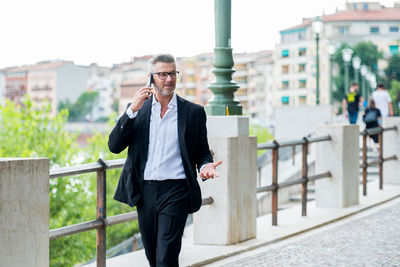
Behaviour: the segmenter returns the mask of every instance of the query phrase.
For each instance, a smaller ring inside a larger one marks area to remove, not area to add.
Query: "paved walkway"
[[[213,266],[230,266],[228,267],[243,266],[400,266],[400,199],[395,199],[384,205],[373,209],[366,214],[361,214],[355,218],[348,219],[344,222],[339,222],[334,225],[320,229],[316,232],[300,236],[293,241],[284,242],[267,247],[262,248],[257,250],[264,250],[263,252],[255,251],[248,253],[254,255],[242,255],[211,264]]]

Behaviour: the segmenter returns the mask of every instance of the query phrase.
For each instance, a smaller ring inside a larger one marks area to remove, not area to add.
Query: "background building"
[[[362,41],[370,41],[376,45],[379,51],[382,51],[386,59],[393,53],[398,53],[400,36],[400,9],[397,4],[392,8],[387,8],[376,2],[347,2],[345,10],[322,16],[323,27],[319,42],[320,46],[319,52],[320,60],[320,103],[324,105],[329,104],[330,99],[329,92],[329,57],[328,48],[330,44],[339,47],[341,43],[346,43],[352,46]],[[315,105],[316,101],[315,95],[316,89],[316,45],[315,36],[311,28],[312,18],[305,18],[301,24],[280,31],[281,39],[274,52],[274,74],[275,80],[273,84],[274,106],[286,105]],[[386,67],[386,60],[381,60],[378,64],[378,68],[382,70]]]

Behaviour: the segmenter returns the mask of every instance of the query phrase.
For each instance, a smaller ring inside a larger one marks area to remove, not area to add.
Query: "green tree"
[[[388,79],[388,82],[390,82],[393,80],[395,80],[400,81],[400,54],[395,54],[389,59],[388,66],[385,70],[385,73]]]
[[[108,152],[106,136],[97,134],[89,141],[89,145],[83,150],[79,150],[76,144],[77,134],[71,134],[63,130],[69,113],[67,110],[62,110],[53,118],[50,114],[50,105],[38,106],[27,96],[20,106],[8,101],[0,109],[0,157],[49,157],[51,168],[69,166],[82,161],[79,157],[83,157],[85,162],[96,162],[101,153],[108,159],[126,157],[125,152],[118,155],[114,155]],[[50,229],[62,227],[95,219],[96,213],[96,174],[85,174],[79,176],[56,178],[50,180]],[[50,266],[72,266],[79,263],[83,263],[95,257],[96,250],[95,231],[91,231],[54,240],[50,242]],[[113,195],[121,170],[107,170],[107,216],[133,211],[129,207],[112,200]],[[138,231],[137,222],[130,222],[110,227],[107,231],[107,244],[108,248],[131,236]]]
[[[66,109],[70,112],[69,113],[68,121],[84,121],[86,120],[86,116],[91,115],[92,110],[96,106],[98,102],[99,92],[95,91],[96,92],[85,92],[81,94],[75,103],[71,103],[68,99],[65,102],[61,101],[60,102],[58,106],[58,110]]]
[[[389,92],[390,95],[392,100],[392,104],[395,116],[400,116],[400,81],[396,80],[392,80],[391,82],[391,86]]]
[[[346,48],[351,48],[353,51],[352,57],[358,56],[361,60],[361,63],[367,65],[373,73],[374,72],[377,76],[378,72],[377,63],[379,59],[383,57],[383,55],[372,42],[359,42],[353,47],[345,43],[343,43],[335,53],[333,57],[334,61],[338,64],[339,70],[338,76],[334,77],[335,86],[337,90],[333,92],[333,95],[336,100],[340,101],[343,99],[345,90],[345,64],[342,57],[342,50]],[[350,61],[349,70],[349,82],[354,81],[355,74],[354,73],[354,69],[352,65],[352,61]]]

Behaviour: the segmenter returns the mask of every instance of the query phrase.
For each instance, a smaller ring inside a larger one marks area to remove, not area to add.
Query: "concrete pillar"
[[[383,134],[383,152],[384,158],[390,157],[395,155],[399,159],[387,161],[383,163],[383,179],[384,183],[393,184],[400,184],[400,176],[399,172],[400,168],[400,117],[388,117],[383,119],[382,127],[386,128],[389,127],[397,126],[397,131],[385,131]]]
[[[24,266],[49,266],[49,159],[0,158],[0,252],[1,266],[11,266],[15,267]]]
[[[257,155],[257,144],[256,137],[249,137],[249,122],[248,117],[240,116],[209,116],[207,124],[210,149],[214,152],[214,160],[222,160],[224,163],[217,167],[220,177],[200,183],[203,198],[210,196],[214,198],[214,202],[212,205],[202,206],[199,212],[194,214],[194,244],[203,244],[227,245],[236,243],[256,237],[257,202],[256,195]]]
[[[345,125],[331,124],[329,125],[321,125],[317,126],[317,136],[331,135],[332,139],[331,141],[320,142],[316,143],[317,150],[316,155],[316,174],[330,171],[333,177],[317,180],[315,184],[316,194],[316,203],[318,208],[342,208],[357,204],[359,201],[359,125]]]

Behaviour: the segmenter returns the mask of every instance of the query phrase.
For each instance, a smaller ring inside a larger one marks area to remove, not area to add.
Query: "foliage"
[[[59,111],[60,110],[66,109],[70,112],[69,113],[68,121],[85,121],[87,117],[91,117],[91,113],[93,109],[96,105],[98,101],[99,96],[99,92],[95,91],[96,92],[85,92],[81,94],[75,103],[71,103],[68,99],[65,102],[61,101],[58,106]]]
[[[385,71],[385,73],[390,83],[393,79],[394,80],[400,81],[400,54],[395,54],[389,59],[388,66]]]
[[[335,86],[337,90],[333,92],[333,96],[337,101],[341,101],[345,95],[345,63],[342,57],[342,50],[346,48],[351,48],[353,51],[352,57],[358,56],[361,60],[361,64],[367,65],[371,71],[377,75],[378,73],[377,65],[378,59],[383,58],[383,53],[379,52],[377,48],[373,43],[369,41],[370,42],[359,42],[353,47],[345,43],[342,44],[333,56],[333,60],[337,63],[339,68],[339,72],[337,76],[333,78]],[[349,66],[349,84],[354,80],[350,77],[355,77],[354,69],[352,65],[352,61],[350,61]],[[362,77],[359,73],[359,79]]]
[[[392,80],[391,85],[389,92],[390,95],[392,100],[392,104],[395,116],[400,116],[399,104],[400,102],[400,81],[396,80]]]
[[[257,143],[266,143],[271,140],[273,140],[273,137],[269,132],[267,128],[257,125],[250,125],[249,130],[249,135],[252,136],[256,136],[257,138]],[[258,151],[257,154],[258,156],[266,152],[264,151]]]
[[[61,110],[54,118],[50,114],[50,105],[38,106],[27,96],[20,106],[8,101],[0,109],[0,157],[49,157],[51,168],[68,166],[82,162],[81,158],[85,157],[84,162],[94,162],[98,160],[98,156],[101,152],[106,159],[123,158],[127,154],[114,155],[108,152],[106,135],[97,134],[89,141],[89,145],[82,151],[76,144],[77,134],[71,134],[63,130],[69,113],[67,110]],[[92,173],[71,177],[54,178],[50,180],[50,229],[62,227],[96,219],[96,174]],[[96,249],[96,232],[93,230],[88,232],[57,239],[50,242],[50,266],[72,266],[79,263],[83,263],[95,257]],[[121,170],[107,170],[107,216],[129,212],[133,209],[112,199],[113,195]],[[107,231],[107,247],[109,248],[138,232],[137,222],[132,222],[109,227]]]

